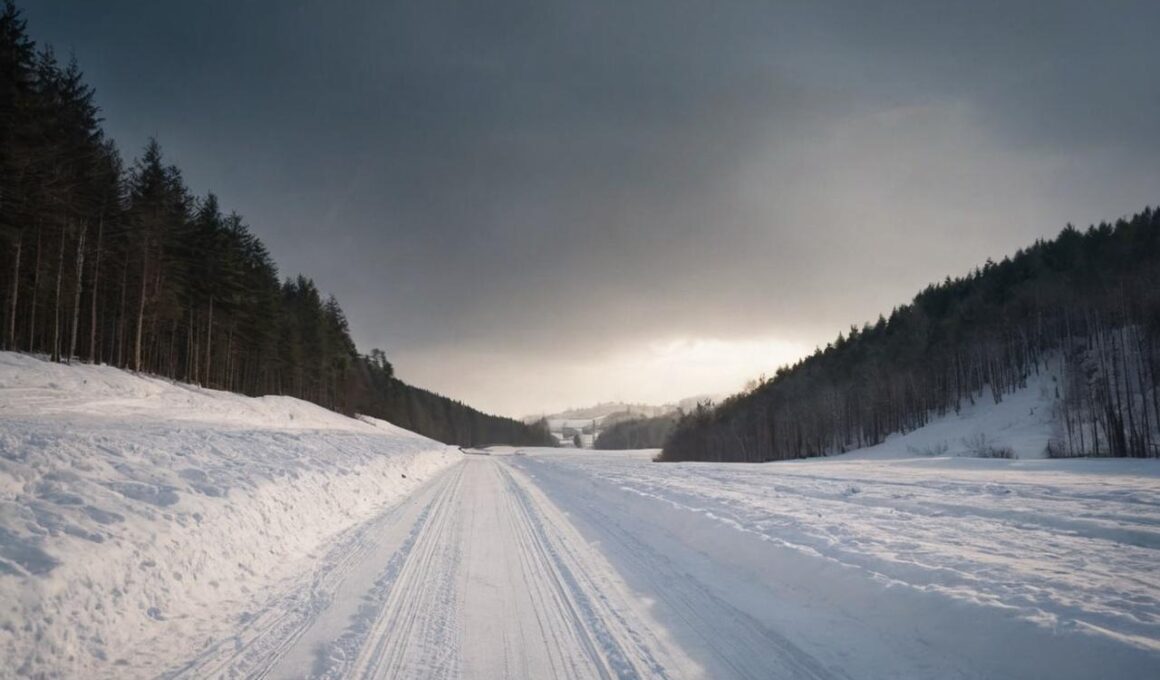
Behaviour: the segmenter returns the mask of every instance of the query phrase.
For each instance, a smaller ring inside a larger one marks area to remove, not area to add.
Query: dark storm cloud
[[[39,1],[27,7],[34,32],[63,50],[74,48],[127,155],[156,133],[197,191],[214,190],[253,223],[287,273],[306,271],[344,303],[361,347],[384,346],[408,378],[496,408],[519,411],[529,403],[501,399],[478,379],[541,371],[569,356],[595,368],[602,356],[657,339],[775,337],[811,344],[904,300],[919,286],[1056,231],[1064,222],[1111,218],[1155,202],[1160,180],[1160,58],[1153,45],[1160,13],[1156,3],[1005,3],[527,2],[91,2]]]

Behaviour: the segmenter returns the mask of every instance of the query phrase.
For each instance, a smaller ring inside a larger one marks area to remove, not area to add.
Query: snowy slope
[[[385,509],[462,457],[456,450],[380,421],[351,419],[296,399],[280,397],[249,398],[93,366],[61,366],[23,355],[0,353],[0,603],[0,674],[83,675],[151,675],[227,637],[287,581],[309,571],[317,549]]]
[[[1006,395],[996,404],[989,391],[971,403],[964,400],[960,411],[935,418],[925,426],[908,433],[891,435],[881,444],[843,454],[842,459],[876,459],[912,456],[978,456],[978,449],[1010,450],[1016,458],[1044,458],[1049,440],[1061,436],[1057,419],[1059,395],[1056,371],[1045,369],[1028,377],[1026,387]],[[1054,362],[1045,362],[1049,366],[1054,366]]]

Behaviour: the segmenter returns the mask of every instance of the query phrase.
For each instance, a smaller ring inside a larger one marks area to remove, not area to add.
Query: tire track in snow
[[[505,465],[500,467],[513,522],[521,539],[521,554],[528,572],[538,572],[542,577],[534,580],[544,591],[540,601],[555,603],[554,610],[567,612],[566,622],[582,645],[588,660],[592,662],[599,677],[624,679],[642,677],[666,678],[668,673],[641,642],[641,636],[607,603],[598,586],[589,579],[584,560],[578,552],[576,542],[565,541],[561,525],[550,523],[552,513],[543,500],[535,500],[526,484],[517,481],[511,469]],[[573,677],[578,669],[572,668],[565,675]]]
[[[417,677],[437,679],[458,677],[460,662],[455,628],[458,609],[455,605],[455,570],[460,562],[459,535],[462,529],[461,490],[466,463],[448,473],[453,476],[442,488],[427,517],[420,524],[416,538],[403,556],[397,577],[390,585],[385,605],[369,631],[366,645],[345,677],[374,678],[394,678]]]
[[[560,472],[549,465],[536,465],[537,479],[549,482],[555,492],[566,488],[567,508],[601,536],[603,545],[615,551],[632,574],[649,584],[648,589],[683,626],[697,636],[716,664],[716,673],[727,671],[726,677],[762,680],[772,677],[799,678],[805,680],[840,680],[848,677],[844,673],[827,667],[789,639],[716,595],[669,556],[660,552],[622,526],[619,517],[602,506],[599,498],[574,485],[575,480],[558,476]]]
[[[230,678],[269,678],[288,652],[295,647],[321,614],[332,605],[336,593],[346,580],[378,546],[377,535],[383,528],[407,520],[414,507],[409,501],[416,499],[424,504],[412,532],[420,526],[452,476],[454,469],[430,480],[407,500],[391,508],[375,519],[356,528],[340,539],[319,562],[320,566],[299,585],[292,588],[245,621],[236,635],[209,645],[199,655],[182,666],[160,676],[173,680],[211,677]],[[316,664],[314,675],[320,675],[320,664]],[[405,554],[406,542],[397,554]]]
[[[623,583],[598,549],[588,543],[530,478],[496,457],[470,457],[429,482],[416,496],[333,547],[310,582],[274,602],[231,640],[218,644],[170,677],[299,678],[330,680],[337,678],[446,679],[465,678],[597,678],[604,680],[686,677],[698,667],[666,642],[665,633],[645,611],[646,607]]]
[[[660,658],[671,659],[643,619],[634,616],[633,604],[617,600],[628,593],[607,587],[618,580],[600,554],[580,538],[567,521],[525,477],[494,457],[471,458],[454,470],[423,519],[415,524],[410,542],[391,559],[379,598],[382,603],[373,621],[357,634],[362,648],[353,649],[351,635],[332,646],[351,656],[317,677],[388,678],[597,678],[604,680],[670,677]]]

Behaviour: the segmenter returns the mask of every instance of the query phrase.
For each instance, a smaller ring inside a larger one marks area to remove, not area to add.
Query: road
[[[1156,650],[1109,637],[1036,624],[1009,607],[962,601],[926,585],[905,585],[906,569],[885,573],[828,552],[823,542],[805,549],[737,522],[736,509],[697,494],[696,481],[711,469],[680,468],[694,485],[676,492],[674,470],[619,458],[605,465],[554,454],[536,455],[470,455],[399,504],[332,545],[315,571],[288,587],[285,595],[247,619],[236,637],[209,646],[203,654],[171,672],[170,677],[367,678],[886,678],[1091,677],[1138,677],[1160,667]],[[749,473],[741,471],[721,489],[733,493]],[[755,482],[753,493],[767,499],[773,482]],[[775,518],[777,504],[761,512]]]
[[[696,665],[653,631],[662,630],[647,615],[647,603],[631,593],[598,551],[585,540],[522,471],[509,464],[515,457],[473,455],[432,481],[406,501],[337,544],[308,581],[255,617],[236,638],[213,648],[172,673],[170,677],[369,678],[603,678],[667,677],[673,668],[694,669]]]

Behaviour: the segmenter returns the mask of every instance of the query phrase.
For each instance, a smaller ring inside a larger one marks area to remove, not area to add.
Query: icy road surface
[[[467,456],[404,502],[336,544],[318,572],[243,631],[175,672],[178,677],[539,678],[1160,678],[1160,560],[1160,492],[1155,465],[1118,461],[839,460],[767,465],[653,465],[641,454],[587,454],[531,451],[526,455]]]

